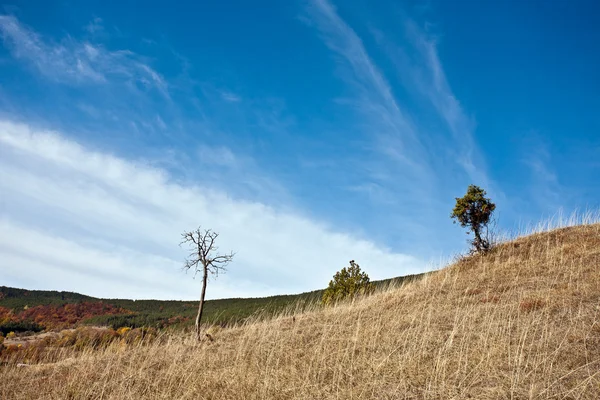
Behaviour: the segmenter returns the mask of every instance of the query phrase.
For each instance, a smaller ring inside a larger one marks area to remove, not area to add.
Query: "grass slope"
[[[395,288],[389,288],[365,299],[324,309],[307,310],[296,315],[282,314],[272,319],[249,321],[238,327],[211,331],[214,341],[196,342],[180,335],[165,336],[163,341],[135,347],[112,346],[102,351],[88,351],[62,362],[25,368],[4,367],[0,394],[3,398],[18,399],[116,398],[241,399],[598,399],[600,392],[600,224],[561,229],[521,238],[498,246],[490,254],[465,258],[420,280]]]

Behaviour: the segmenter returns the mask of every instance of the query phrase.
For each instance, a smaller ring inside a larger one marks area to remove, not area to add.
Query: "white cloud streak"
[[[411,174],[415,174],[421,178],[428,173],[426,166],[422,161],[425,154],[412,121],[400,108],[394,95],[391,87],[384,75],[371,59],[361,39],[351,27],[338,15],[334,6],[326,0],[313,0],[307,10],[311,18],[310,23],[314,23],[319,31],[326,45],[335,53],[341,57],[340,65],[344,68],[349,68],[349,72],[343,72],[342,76],[350,85],[356,89],[358,96],[355,106],[358,112],[363,113],[369,120],[370,134],[377,138],[379,151],[410,168]]]
[[[224,90],[222,90],[221,92],[220,90],[221,98],[227,102],[232,103],[237,103],[243,100],[242,99],[239,95],[238,95],[232,92]]]
[[[540,209],[553,212],[566,206],[565,201],[567,201],[569,196],[564,193],[564,188],[560,182],[556,173],[552,167],[552,156],[547,144],[543,140],[534,138],[534,135],[528,139],[532,142],[527,149],[526,155],[522,161],[529,168],[531,176],[531,181],[528,185],[531,199],[535,201]]]
[[[424,271],[424,264],[411,256],[394,253],[367,240],[333,230],[325,225],[289,211],[283,212],[260,203],[234,200],[221,191],[210,190],[203,186],[179,183],[163,170],[89,149],[68,139],[62,134],[4,120],[0,122],[0,267],[7,284],[37,288],[72,290],[103,297],[178,298],[192,299],[197,297],[198,284],[179,270],[185,254],[177,245],[181,231],[201,225],[221,233],[219,246],[223,251],[234,250],[237,254],[227,274],[210,284],[209,293],[210,298],[268,295],[304,291],[323,287],[335,271],[345,265],[349,259],[355,259],[376,279]]]
[[[405,24],[407,29],[409,41],[419,54],[419,58],[412,67],[411,80],[431,103],[448,127],[452,135],[454,142],[460,144],[457,148],[456,160],[469,176],[473,182],[483,185],[488,186],[490,182],[485,171],[485,166],[479,156],[473,137],[473,133],[475,129],[475,122],[465,114],[460,103],[454,94],[448,82],[441,62],[439,58],[436,43],[411,20],[407,20]],[[392,59],[398,59],[393,54]]]
[[[309,6],[310,22],[315,24],[322,36],[326,45],[334,52],[341,56],[345,64],[350,66],[352,73],[346,79],[360,94],[358,107],[360,111],[370,116],[370,127],[380,134],[381,145],[380,150],[393,159],[402,161],[412,168],[419,170],[418,179],[422,179],[433,172],[427,167],[431,149],[426,150],[420,136],[419,128],[401,108],[387,79],[368,54],[363,42],[353,29],[341,18],[332,4],[326,0],[313,0]],[[376,38],[398,68],[404,82],[410,82],[432,105],[442,120],[446,123],[456,145],[452,156],[473,181],[486,186],[490,183],[473,138],[475,123],[464,112],[458,100],[453,93],[447,79],[438,55],[435,41],[428,37],[413,21],[405,20],[408,44],[414,49],[417,56],[413,63],[407,64],[406,54],[398,47],[386,42],[383,33],[376,31]],[[439,159],[439,151],[434,156]]]
[[[34,31],[25,26],[14,17],[9,15],[0,15],[0,33],[6,46],[15,58],[28,62],[44,76],[55,81],[72,85],[89,84],[105,84],[115,80],[131,82],[147,89],[155,89],[168,98],[168,86],[163,77],[148,65],[136,54],[128,50],[110,51],[103,46],[85,41],[77,40],[70,36],[65,37],[59,42],[55,42],[44,40]]]
[[[235,154],[228,148],[223,146],[213,147],[203,144],[198,147],[198,156],[201,162],[206,165],[211,165],[223,167],[227,167],[234,168],[239,165],[239,161]]]

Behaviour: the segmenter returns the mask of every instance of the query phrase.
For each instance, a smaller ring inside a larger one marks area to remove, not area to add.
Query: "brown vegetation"
[[[68,329],[58,332],[48,332],[35,335],[15,337],[4,340],[3,347],[0,352],[0,363],[10,366],[27,365],[57,362],[87,351],[105,349],[112,345],[123,346],[127,345],[150,344],[159,338],[157,330],[153,328],[122,328],[115,330],[105,327],[93,327],[87,326],[74,329]]]
[[[352,302],[296,314],[283,314],[271,320],[256,320],[237,327],[209,331],[213,339],[197,343],[186,335],[172,335],[146,345],[115,342],[96,350],[90,349],[73,354],[70,359],[51,364],[45,362],[28,368],[0,367],[0,397],[10,399],[100,399],[176,398],[181,399],[468,399],[598,399],[600,390],[600,225],[594,224],[536,234],[497,246],[487,254],[467,257],[423,279]]]
[[[82,303],[58,305],[40,305],[32,307],[27,307],[15,313],[13,310],[4,307],[0,307],[0,323],[29,321],[34,322],[44,327],[49,330],[58,329],[64,329],[91,317],[102,315],[110,315],[127,314],[131,312],[123,308],[101,302],[80,302]]]

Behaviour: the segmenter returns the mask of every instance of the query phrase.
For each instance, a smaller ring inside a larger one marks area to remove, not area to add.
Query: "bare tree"
[[[189,247],[189,254],[183,267],[185,271],[193,270],[196,275],[200,270],[203,275],[201,298],[195,323],[195,331],[197,340],[200,340],[200,324],[204,305],[207,282],[209,273],[216,276],[221,272],[225,272],[227,264],[233,260],[234,253],[224,254],[219,254],[215,242],[219,234],[209,229],[203,231],[199,226],[196,230],[182,233],[182,239],[180,246],[184,245]]]

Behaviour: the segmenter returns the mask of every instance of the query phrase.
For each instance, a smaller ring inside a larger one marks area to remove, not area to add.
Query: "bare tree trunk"
[[[203,309],[203,307],[205,299],[205,295],[207,283],[208,271],[206,266],[204,266],[203,271],[203,282],[201,295],[199,307],[198,312],[195,323],[196,339],[200,340],[201,336],[200,335],[200,325]]]
[[[474,229],[475,238],[474,242],[473,242],[476,248],[477,252],[485,252],[490,249],[489,248],[489,242],[487,238],[483,238],[479,229]]]
[[[215,241],[218,237],[218,233],[208,230],[202,230],[199,228],[194,231],[183,233],[181,245],[186,245],[190,247],[190,252],[183,267],[186,271],[192,269],[195,277],[200,270],[201,265],[203,275],[201,296],[195,323],[195,329],[196,339],[200,341],[200,326],[205,298],[208,276],[209,272],[217,276],[219,272],[226,271],[225,266],[233,259],[234,253],[226,254],[219,254],[218,249],[215,245]]]
[[[477,251],[477,252],[481,252],[482,250],[483,245],[481,236],[480,235],[479,229],[475,229],[474,232],[475,237],[474,244]]]

